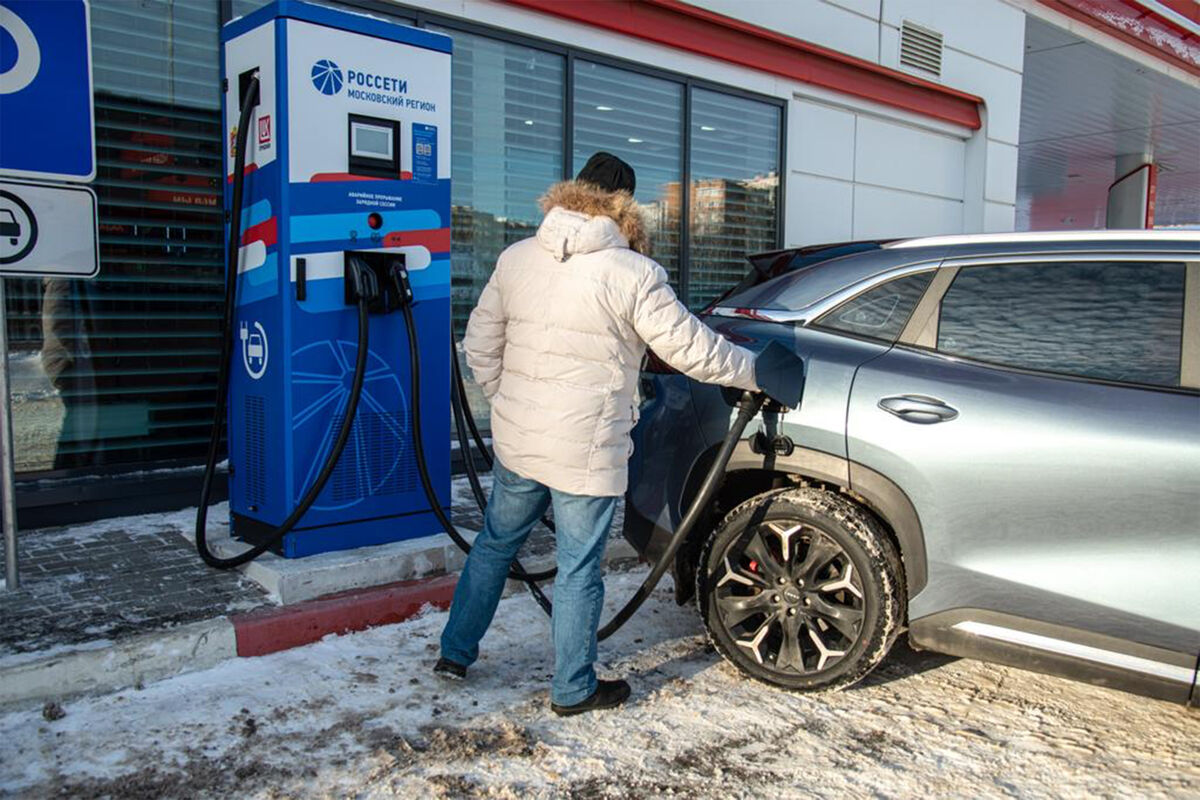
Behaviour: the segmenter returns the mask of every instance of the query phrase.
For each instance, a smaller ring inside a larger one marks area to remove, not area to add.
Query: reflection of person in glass
[[[42,316],[43,344],[41,354],[43,369],[60,396],[65,412],[54,464],[55,470],[95,463],[98,420],[95,399],[95,380],[90,345],[84,322],[86,315],[79,306],[80,301],[77,295],[77,281],[46,277],[43,281]]]
[[[492,409],[492,430],[496,456],[493,487],[482,528],[458,583],[435,672],[448,677],[464,677],[495,612],[510,565],[536,521],[553,503],[558,564],[552,625],[555,661],[551,695],[553,711],[562,715],[613,707],[629,697],[629,685],[623,681],[598,681],[593,667],[603,594],[602,559],[617,501],[626,492],[630,436],[637,414],[634,397],[641,361],[648,344],[664,362],[698,380],[757,391],[754,354],[723,339],[691,314],[669,286],[666,270],[644,254],[647,238],[639,206],[634,202],[635,174],[629,165],[608,153],[596,153],[575,180],[553,185],[541,201],[546,215],[536,235],[505,249],[469,320],[463,344],[467,360]]]

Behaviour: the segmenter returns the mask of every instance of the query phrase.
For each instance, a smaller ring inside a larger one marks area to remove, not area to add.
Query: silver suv
[[[1021,666],[1181,702],[1200,702],[1196,684],[1200,639],[1200,233],[1159,231],[958,236],[809,248],[757,255],[747,281],[707,310],[708,322],[730,339],[756,350],[780,340],[805,359],[807,388],[801,408],[758,419],[736,450],[707,524],[682,548],[673,566],[680,603],[695,595],[715,648],[749,676],[792,690],[849,686],[878,665],[904,627],[912,646]],[[624,534],[645,555],[656,557],[696,490],[731,419],[731,393],[690,381],[649,356],[645,367]]]

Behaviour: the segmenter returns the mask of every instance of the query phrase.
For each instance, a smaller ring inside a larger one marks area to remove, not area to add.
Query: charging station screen
[[[393,159],[393,133],[392,129],[360,123],[352,123],[352,155],[378,158],[389,160]]]

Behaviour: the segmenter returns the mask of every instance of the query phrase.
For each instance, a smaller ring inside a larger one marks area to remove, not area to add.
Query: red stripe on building
[[[449,252],[451,248],[451,229],[447,228],[412,231],[390,232],[385,235],[383,241],[383,247],[423,246],[432,253],[442,253]],[[386,223],[386,211],[384,217]]]
[[[398,623],[414,616],[427,604],[439,608],[449,607],[458,575],[447,575],[438,578],[417,580],[362,590],[356,590],[283,608],[232,616],[230,619],[235,631],[237,654],[243,657],[264,655],[312,643],[330,634],[343,634],[381,625]]]
[[[250,227],[243,233],[241,243],[243,246],[252,242],[261,240],[265,246],[269,247],[275,245],[277,241],[277,217],[271,217],[266,221]]]
[[[1113,37],[1161,60],[1200,77],[1200,38],[1167,17],[1160,16],[1131,0],[1038,0],[1045,6]]]
[[[974,129],[981,128],[979,112],[981,98],[821,46],[674,0],[589,0],[585,2],[565,2],[561,0],[507,0],[512,4],[792,79]]]

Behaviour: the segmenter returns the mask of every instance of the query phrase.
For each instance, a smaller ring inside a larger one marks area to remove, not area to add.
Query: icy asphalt
[[[551,659],[547,621],[524,594],[506,599],[467,682],[449,684],[429,676],[445,614],[431,612],[410,622],[341,637],[261,658],[241,659],[135,690],[66,703],[61,710],[32,709],[0,715],[0,795],[92,797],[722,797],[1200,797],[1200,712],[1121,693],[1002,667],[909,651],[902,643],[864,685],[834,694],[796,696],[745,680],[709,648],[692,607],[677,608],[664,586],[629,626],[601,646],[601,674],[630,678],[634,696],[624,709],[561,720],[549,713],[547,688]],[[629,594],[643,570],[609,575],[608,613]]]

